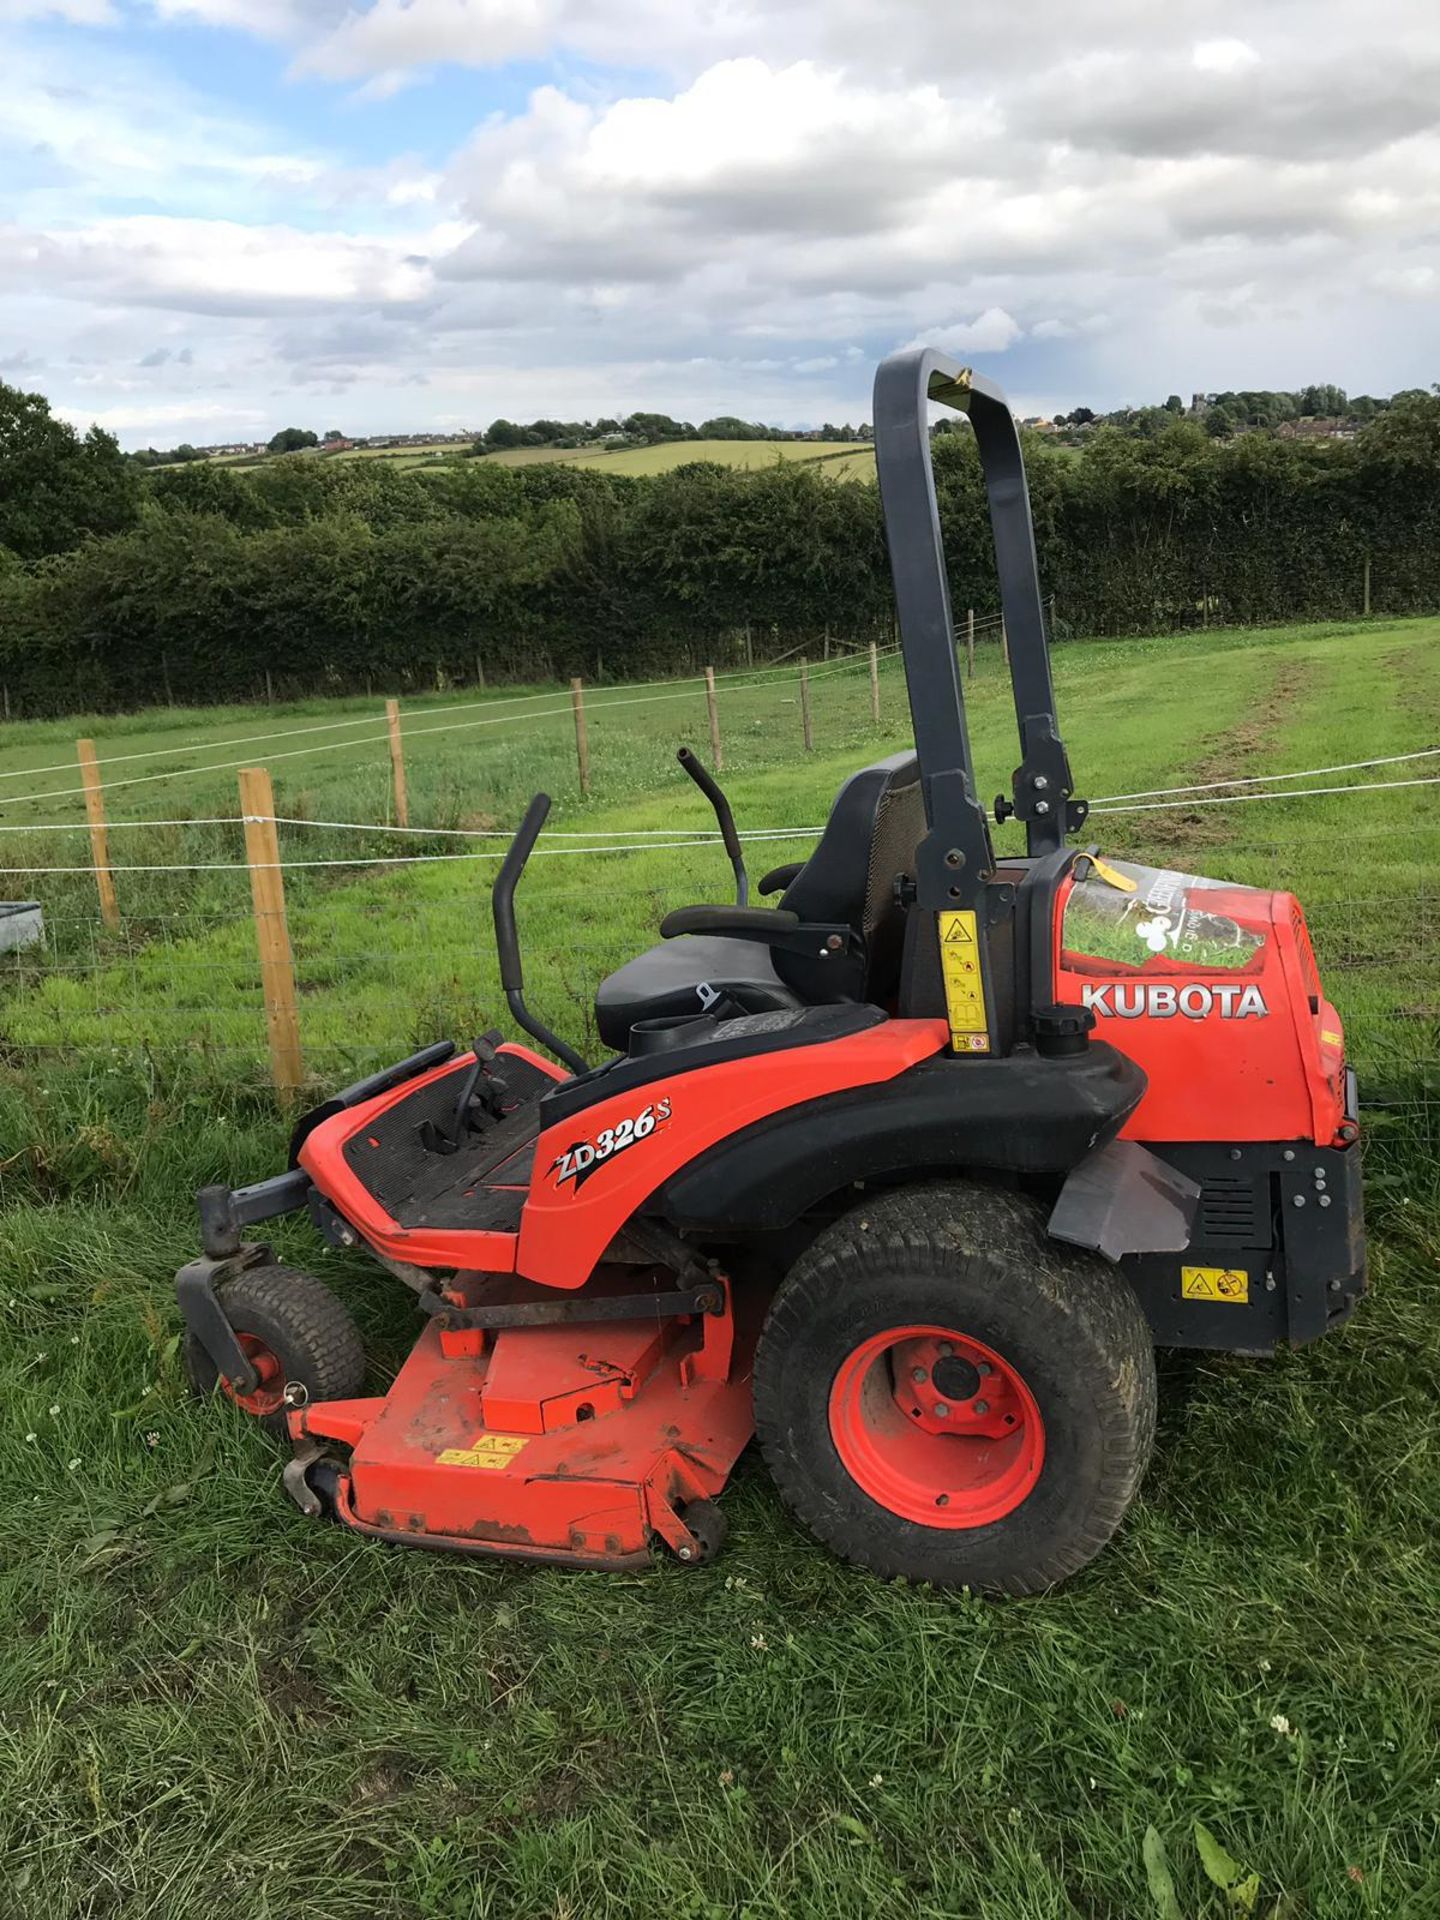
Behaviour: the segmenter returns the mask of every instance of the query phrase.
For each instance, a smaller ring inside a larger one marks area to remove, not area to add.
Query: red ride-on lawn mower
[[[759,882],[778,905],[750,907],[742,853],[725,797],[687,752],[680,758],[712,803],[739,883],[736,903],[671,912],[657,945],[602,982],[595,1009],[608,1060],[592,1068],[525,1007],[514,888],[549,809],[537,796],[496,879],[493,906],[503,985],[518,1025],[563,1067],[491,1033],[462,1053],[446,1041],[335,1095],[299,1122],[287,1172],[255,1186],[200,1194],[204,1255],[178,1276],[190,1371],[290,1439],[286,1484],[303,1511],[397,1543],[600,1567],[633,1567],[662,1545],[692,1567],[715,1552],[724,1531],[716,1497],[753,1434],[789,1507],[832,1550],[878,1573],[1007,1594],[1039,1591],[1085,1565],[1117,1528],[1145,1470],[1156,1418],[1153,1344],[1261,1353],[1317,1336],[1347,1317],[1365,1285],[1355,1086],[1294,898],[1102,858],[1066,844],[1085,819],[1057,727],[1020,443],[1003,395],[935,351],[892,356],[875,381],[875,446],[916,745],[849,778],[810,857]],[[994,813],[1024,822],[1027,854],[997,857],[971,762],[931,469],[926,399],[968,412],[984,466],[1008,636],[1022,759]],[[302,1207],[331,1246],[362,1247],[415,1292],[425,1326],[388,1392],[363,1396],[364,1357],[352,1319],[326,1287],[242,1238],[247,1225]]]

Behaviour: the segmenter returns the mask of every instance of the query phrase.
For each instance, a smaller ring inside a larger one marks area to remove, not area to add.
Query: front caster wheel
[[[1109,1264],[1048,1239],[1041,1210],[1008,1192],[959,1183],[898,1191],[847,1215],[821,1234],[776,1292],[754,1366],[757,1434],[781,1496],[811,1531],[841,1556],[883,1575],[1013,1595],[1041,1592],[1086,1565],[1113,1535],[1140,1483],[1153,1442],[1156,1388],[1151,1335],[1133,1290]]]
[[[676,1557],[687,1567],[697,1567],[714,1559],[723,1545],[728,1529],[726,1518],[716,1502],[706,1499],[689,1502],[678,1515],[694,1538],[694,1546],[683,1545],[676,1550]]]
[[[293,1382],[304,1387],[308,1401],[349,1398],[359,1393],[366,1367],[359,1333],[350,1314],[325,1284],[311,1275],[272,1264],[245,1269],[218,1289],[218,1298],[240,1344],[260,1378],[256,1389],[245,1395],[220,1375],[214,1361],[191,1333],[184,1342],[184,1365],[193,1391],[205,1397],[219,1388],[270,1431],[282,1437],[286,1431],[285,1388]]]

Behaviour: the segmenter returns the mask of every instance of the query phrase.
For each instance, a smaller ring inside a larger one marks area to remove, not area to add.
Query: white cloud
[[[1192,51],[1192,60],[1196,70],[1225,74],[1242,71],[1259,63],[1260,56],[1247,42],[1234,38],[1206,40],[1196,44]]]
[[[108,0],[0,0],[0,55],[8,89],[0,145],[9,226],[0,231],[0,355],[44,346],[48,378],[70,406],[291,408],[291,385],[349,391],[375,426],[508,412],[727,411],[776,419],[864,415],[870,364],[885,349],[923,335],[963,356],[988,356],[1042,408],[1328,375],[1374,391],[1434,378],[1429,317],[1440,286],[1440,17],[1429,0],[1279,0],[1261,10],[1234,0],[1030,0],[967,37],[933,0],[625,0],[130,0],[117,14],[248,31],[273,43],[274,97],[263,116],[206,99],[154,64],[167,37],[74,33],[56,72],[56,37],[13,22],[110,19]],[[366,102],[451,64],[473,70],[545,60],[553,80],[499,113],[478,78],[475,128],[448,161],[384,152],[385,115]],[[313,89],[327,80],[353,92],[342,136],[368,163],[327,150]]]
[[[374,241],[341,233],[319,233],[280,226],[258,227],[219,221],[174,220],[155,216],[127,216],[84,228],[40,231],[0,225],[0,271],[78,298],[101,297],[135,306],[238,315],[281,315],[288,310],[341,308],[360,302],[373,306],[410,305],[423,299],[432,285],[428,254],[414,246],[445,247],[458,239],[459,229],[438,230],[411,243]]]
[[[216,402],[191,401],[166,404],[123,404],[96,410],[63,405],[57,406],[54,411],[77,427],[88,428],[92,423],[113,432],[142,428],[148,430],[180,426],[189,428],[208,423],[222,423],[227,426],[258,425],[268,417],[263,411]]]
[[[546,51],[555,37],[561,10],[555,0],[378,0],[366,10],[350,10],[332,32],[312,44],[297,62],[297,70],[342,79],[396,72],[441,62],[475,66],[500,66],[513,59],[533,57]],[[201,4],[225,4],[225,0],[200,0]]]
[[[112,0],[0,0],[0,25],[16,24],[53,18],[75,25],[96,27],[115,25],[119,18]]]
[[[931,345],[953,354],[1006,352],[1022,335],[1023,330],[1015,319],[1001,307],[989,307],[970,322],[938,323],[927,325],[907,345],[912,347]],[[1056,323],[1041,323],[1053,329]],[[1040,337],[1055,337],[1052,331]]]
[[[1379,269],[1374,277],[1374,284],[1380,291],[1410,299],[1440,298],[1440,267],[1432,265],[1415,265]]]

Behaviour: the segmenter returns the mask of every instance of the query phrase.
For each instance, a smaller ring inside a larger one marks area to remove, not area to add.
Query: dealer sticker
[[[1192,1266],[1181,1266],[1181,1293],[1183,1298],[1221,1304],[1249,1304],[1249,1275],[1247,1270]]]

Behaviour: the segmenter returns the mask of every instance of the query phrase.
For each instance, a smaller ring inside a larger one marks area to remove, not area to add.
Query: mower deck
[[[355,1529],[405,1543],[614,1568],[647,1563],[655,1536],[691,1564],[707,1556],[712,1543],[707,1526],[687,1524],[686,1511],[718,1494],[754,1429],[750,1377],[758,1314],[742,1314],[738,1330],[728,1282],[720,1282],[724,1303],[716,1314],[506,1328],[492,1335],[429,1324],[385,1397],[323,1402],[290,1414],[295,1443],[337,1442],[353,1450],[333,1496],[337,1516]],[[633,1276],[620,1273],[614,1290],[633,1290]]]

